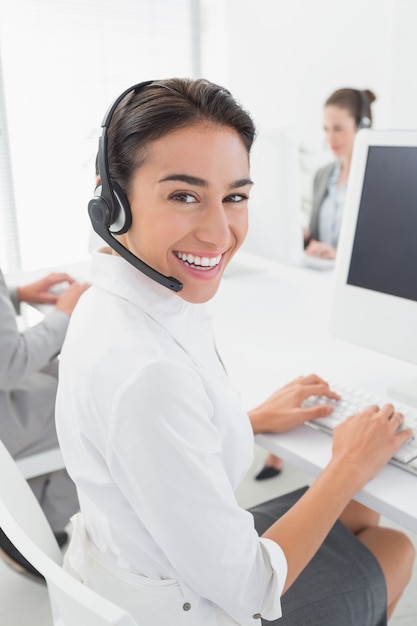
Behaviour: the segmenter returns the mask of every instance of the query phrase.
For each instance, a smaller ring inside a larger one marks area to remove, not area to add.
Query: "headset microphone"
[[[137,269],[153,280],[175,292],[180,292],[184,285],[173,277],[166,276],[148,265],[123,245],[114,235],[128,232],[132,222],[131,210],[127,196],[116,182],[111,181],[108,163],[108,144],[107,131],[114,112],[121,100],[130,92],[138,93],[142,88],[152,83],[154,81],[147,81],[138,84],[124,91],[113,103],[106,114],[102,123],[102,134],[99,140],[98,159],[98,168],[101,181],[101,185],[96,189],[96,195],[88,202],[88,211],[94,231],[115,251]]]
[[[136,256],[113,236],[105,220],[105,214],[102,208],[102,198],[99,196],[89,201],[88,210],[93,227],[96,233],[113,249],[122,257],[137,269],[152,279],[164,286],[178,293],[184,286],[177,279],[163,275]]]

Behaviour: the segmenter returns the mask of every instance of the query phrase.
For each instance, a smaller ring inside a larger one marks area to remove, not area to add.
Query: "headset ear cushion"
[[[365,116],[360,119],[358,126],[358,130],[370,128],[371,126],[371,122],[370,118]]]
[[[104,224],[108,229],[111,222],[111,210],[108,204],[104,198],[99,195],[97,195],[89,201],[88,206],[88,211],[91,221],[95,224]]]
[[[130,206],[127,196],[120,186],[115,181],[113,184],[113,190],[114,204],[117,211],[116,211],[109,229],[114,234],[122,234],[126,232],[130,229],[132,222],[132,218]]]

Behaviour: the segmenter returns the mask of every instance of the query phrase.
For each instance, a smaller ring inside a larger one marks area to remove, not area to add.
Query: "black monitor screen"
[[[366,166],[347,283],[352,285],[412,300],[417,300],[417,147],[370,146]]]

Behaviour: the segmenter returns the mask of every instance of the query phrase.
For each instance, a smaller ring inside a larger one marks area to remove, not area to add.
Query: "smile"
[[[180,252],[175,252],[176,256],[183,262],[189,266],[195,268],[199,270],[209,270],[218,265],[222,259],[222,255],[220,254],[214,257],[196,256],[190,253]]]

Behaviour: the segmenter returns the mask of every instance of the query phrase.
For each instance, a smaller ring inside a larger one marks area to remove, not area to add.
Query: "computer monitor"
[[[417,365],[417,131],[403,131],[362,130],[357,134],[353,152],[343,219],[336,261],[333,303],[329,330],[336,336],[413,363]],[[416,379],[386,390],[393,397],[417,406],[417,368]]]
[[[242,249],[255,254],[277,261],[292,264],[300,264],[303,252],[302,222],[299,177],[299,160],[298,143],[295,129],[291,127],[272,129],[260,126],[251,153],[251,177],[254,183],[249,204],[249,231]]]

